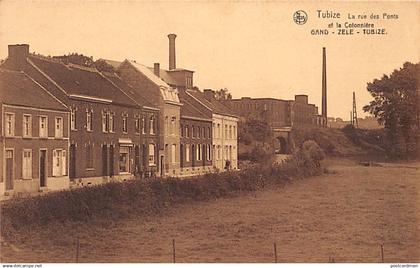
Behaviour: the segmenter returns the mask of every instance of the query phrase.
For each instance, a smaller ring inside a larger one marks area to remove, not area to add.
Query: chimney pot
[[[160,64],[158,63],[154,63],[154,74],[159,77],[160,77]]]

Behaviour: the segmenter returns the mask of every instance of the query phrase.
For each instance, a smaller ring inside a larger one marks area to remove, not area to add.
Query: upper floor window
[[[233,126],[233,138],[236,138],[236,126]]]
[[[171,120],[171,125],[170,132],[171,134],[175,134],[176,124],[176,117],[172,117]]]
[[[114,115],[113,113],[109,113],[109,132],[114,132]]]
[[[200,127],[197,127],[197,138],[201,138],[201,131]]]
[[[142,134],[146,134],[146,126],[145,119],[143,116],[141,120]]]
[[[70,126],[71,130],[76,130],[76,110],[78,110],[74,107],[71,108],[70,117]]]
[[[15,119],[14,114],[10,113],[6,113],[6,136],[14,136],[15,130]]]
[[[228,127],[226,124],[224,127],[224,137],[227,138],[228,136]]]
[[[23,117],[23,136],[26,137],[30,137],[32,134],[32,116],[30,115],[24,114]]]
[[[40,116],[39,119],[39,137],[44,137],[42,138],[48,137],[48,120],[47,116]]]
[[[105,111],[102,111],[102,131],[106,133],[107,132],[109,131],[109,113]]]
[[[189,138],[189,127],[187,126],[185,126],[185,137],[188,138]]]
[[[122,120],[123,124],[123,129],[121,130],[125,133],[129,132],[128,131],[128,117],[127,115],[123,115],[123,122]]]
[[[55,120],[55,137],[59,137],[59,138],[63,137],[63,118],[61,117],[56,117]]]
[[[151,116],[149,120],[149,133],[153,135],[154,133],[155,135],[155,121],[154,116]]]
[[[193,126],[191,126],[192,132],[192,138],[195,138],[195,127]]]
[[[221,138],[221,131],[220,124],[217,124],[217,137],[220,138]]]
[[[229,126],[229,138],[232,138],[232,126]]]
[[[91,110],[87,110],[86,113],[86,127],[87,131],[93,131],[93,111]]]
[[[212,128],[208,127],[208,134],[207,138],[211,138],[211,129]]]
[[[135,118],[135,133],[140,133],[140,118]]]

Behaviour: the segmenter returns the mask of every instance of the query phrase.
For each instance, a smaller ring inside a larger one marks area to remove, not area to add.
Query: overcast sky
[[[402,3],[393,2],[373,3],[321,3],[301,2],[292,4],[267,1],[263,2],[183,2],[95,1],[4,1],[0,2],[0,58],[7,58],[7,44],[28,43],[31,51],[45,55],[59,55],[75,52],[90,56],[117,60],[132,59],[149,66],[158,61],[162,67],[168,68],[168,33],[176,33],[177,67],[194,70],[194,84],[200,88],[228,88],[235,99],[244,96],[292,99],[295,94],[308,94],[310,102],[320,107],[321,101],[321,72],[322,46],[327,47],[328,89],[328,115],[348,119],[352,106],[352,92],[356,91],[359,116],[363,116],[362,106],[370,101],[370,97],[366,90],[366,83],[398,68],[406,61],[420,62],[420,2]],[[326,36],[312,36],[309,31],[314,28],[326,28],[327,24],[334,21],[342,22],[349,21],[346,14],[379,14],[381,19],[372,21],[379,28],[386,28],[387,34],[379,36],[340,36],[330,34]],[[292,17],[295,10],[306,10],[309,21],[304,25],[294,24]],[[317,9],[340,12],[341,19],[317,19]],[[398,15],[398,19],[382,19],[383,12]]]

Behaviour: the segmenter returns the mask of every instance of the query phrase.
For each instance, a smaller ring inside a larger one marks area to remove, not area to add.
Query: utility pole
[[[355,128],[358,128],[358,121],[357,116],[356,101],[355,92],[353,92],[353,104],[352,119],[352,123]]]

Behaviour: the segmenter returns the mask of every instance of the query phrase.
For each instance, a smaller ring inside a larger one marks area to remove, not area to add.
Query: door
[[[41,187],[45,187],[46,185],[46,150],[40,150],[40,161],[39,165],[40,175],[40,185]]]
[[[102,174],[103,176],[107,176],[108,174],[108,148],[106,144],[102,146]]]
[[[136,175],[140,174],[141,169],[140,164],[140,149],[138,145],[136,145],[135,148],[135,161],[134,174]]]
[[[70,169],[69,176],[72,181],[76,176],[76,148],[75,144],[71,144],[70,147]]]
[[[164,157],[162,154],[160,160],[160,165],[161,177],[164,177]]]
[[[114,145],[110,145],[109,150],[109,175],[112,176],[114,175]]]
[[[14,167],[13,151],[14,150],[6,150],[5,154],[6,162],[6,190],[12,190],[13,188]]]

